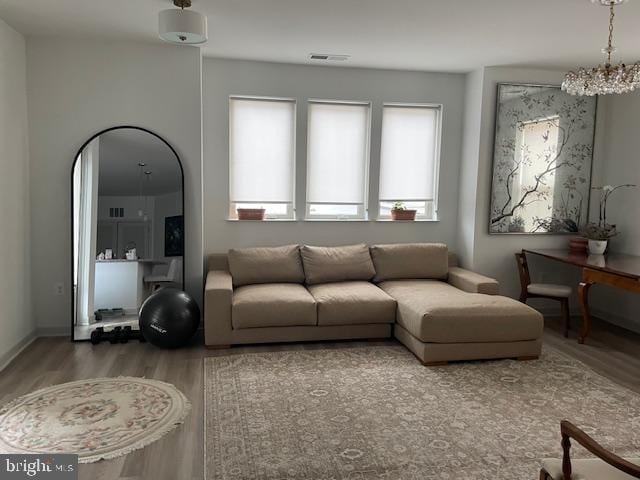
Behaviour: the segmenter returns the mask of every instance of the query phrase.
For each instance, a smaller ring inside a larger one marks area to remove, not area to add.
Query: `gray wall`
[[[474,268],[475,233],[476,211],[475,204],[478,192],[478,152],[481,133],[481,123],[483,103],[483,90],[484,70],[478,70],[467,74],[465,85],[465,96],[464,129],[462,140],[462,152],[458,187],[459,193],[459,208],[457,222],[457,239],[456,243],[461,263],[470,269]]]
[[[130,42],[78,41],[35,37],[28,40],[27,57],[31,155],[31,195],[33,222],[32,263],[35,316],[39,327],[68,330],[71,322],[70,281],[71,272],[70,203],[70,173],[74,156],[85,140],[102,129],[117,125],[133,125],[147,128],[164,137],[179,152],[185,171],[186,231],[187,247],[186,270],[187,290],[200,301],[202,296],[201,99],[201,52],[195,48]],[[65,288],[64,296],[55,295],[53,284],[63,281]]]
[[[99,130],[121,123],[149,128],[167,139],[177,149],[185,168],[187,259],[187,289],[201,301],[203,253],[224,251],[235,246],[280,244],[293,242],[323,244],[428,241],[442,241],[456,247],[466,265],[501,280],[504,294],[517,295],[518,286],[513,253],[524,247],[539,248],[565,247],[567,236],[488,236],[488,220],[496,90],[497,82],[560,83],[563,72],[515,68],[485,68],[466,75],[291,65],[206,58],[203,75],[199,49],[158,44],[99,42],[36,38],[29,40],[26,53],[31,179],[25,170],[29,164],[26,135],[26,96],[24,87],[24,39],[0,23],[2,65],[11,67],[0,72],[0,94],[2,98],[3,145],[9,145],[10,154],[2,157],[4,169],[13,172],[10,182],[2,184],[2,205],[14,205],[14,211],[1,210],[2,222],[16,237],[3,235],[3,267],[14,275],[0,290],[3,328],[12,334],[1,337],[0,355],[34,332],[34,319],[42,330],[66,331],[70,322],[70,170],[75,153],[84,141]],[[444,104],[443,144],[440,177],[440,221],[395,224],[391,222],[272,222],[250,223],[228,221],[228,96],[234,94],[295,97],[298,105],[297,136],[297,208],[304,207],[307,98],[373,101],[370,200],[374,216],[378,184],[382,102],[431,102]],[[633,130],[640,101],[638,93],[600,102],[593,182],[597,183],[639,182],[636,156],[638,139]],[[637,254],[640,226],[636,216],[619,214],[624,206],[636,203],[638,192],[629,191],[613,198],[610,215],[624,233],[612,243],[616,249]],[[613,300],[620,305],[618,314],[625,322],[637,312],[637,298],[596,288],[594,301],[597,307]],[[577,283],[577,271],[536,260],[532,268],[538,280]],[[54,285],[61,281],[65,286],[64,296],[56,295]],[[608,115],[610,126],[605,128],[604,115]]]
[[[523,248],[566,248],[568,240],[568,236],[540,235],[489,235],[488,230],[489,217],[495,118],[497,94],[497,84],[501,82],[515,82],[560,85],[564,72],[545,70],[497,67],[484,69],[482,92],[482,110],[478,151],[478,167],[475,223],[474,234],[474,269],[494,277],[500,280],[502,293],[513,296],[517,295],[520,291],[515,262],[513,254]],[[542,271],[543,267],[535,268],[538,263],[534,260],[532,268],[539,280],[553,281],[553,277],[548,277]],[[555,275],[555,281],[560,284],[566,277]]]
[[[463,115],[464,75],[296,65],[217,59],[204,59],[203,93],[204,107],[204,155],[203,159],[204,199],[204,249],[206,253],[222,252],[232,247],[291,243],[295,242],[326,245],[359,242],[373,243],[381,242],[440,241],[455,245],[458,207],[458,183]],[[355,100],[372,102],[372,131],[370,181],[370,213],[375,219],[378,182],[382,102],[427,102],[443,104],[443,140],[441,162],[439,196],[440,221],[410,223],[370,222],[264,222],[256,223],[228,221],[228,95],[251,95],[295,98],[297,102],[297,129],[296,200],[298,209],[304,212],[307,99]]]
[[[607,128],[603,130],[602,146],[599,156],[598,168],[594,172],[594,185],[613,185],[630,183],[640,185],[640,137],[637,132],[640,121],[640,91],[625,95],[612,95],[601,101],[599,107],[603,117],[602,122]],[[634,255],[640,255],[640,215],[637,210],[640,203],[640,188],[617,190],[609,199],[607,211],[608,222],[616,225],[620,233],[612,239],[610,248],[614,251]],[[596,286],[592,288],[594,313],[622,326],[640,332],[640,296],[604,286]],[[599,192],[593,192],[592,205],[592,219],[597,220]]]
[[[465,106],[466,121],[463,141],[464,152],[460,182],[461,197],[465,199],[460,205],[458,244],[464,246],[463,266],[500,280],[502,294],[517,297],[520,289],[514,254],[524,248],[564,248],[568,241],[568,236],[538,235],[492,235],[488,234],[496,101],[498,83],[509,82],[548,84],[559,84],[562,79],[562,72],[532,69],[490,67],[467,74],[466,83],[467,98]],[[534,280],[559,283],[566,282],[577,286],[577,278],[570,268],[557,265],[548,265],[536,258],[531,258],[530,262]],[[537,305],[544,308],[554,304],[547,304],[543,301]]]
[[[501,293],[516,297],[520,289],[514,254],[524,248],[567,248],[569,235],[489,235],[488,230],[497,85],[503,82],[513,82],[558,85],[562,82],[564,71],[502,67],[488,67],[468,74],[466,80],[467,100],[465,106],[466,121],[463,143],[465,147],[462,163],[461,188],[461,198],[466,198],[460,205],[459,229],[458,245],[464,245],[464,250],[473,253],[464,257],[464,265],[498,279],[501,284]],[[533,256],[530,260],[533,281],[568,284],[574,287],[573,306],[575,315],[579,313],[576,294],[580,273],[578,269]],[[611,162],[605,151],[610,142],[610,128],[605,119],[609,99],[600,99],[598,106],[594,151],[593,184],[598,185]],[[603,294],[601,287],[597,286],[592,290],[594,309],[598,314],[598,306],[610,301],[609,291]],[[557,311],[557,302],[542,300],[533,304],[544,310]],[[620,103],[624,105],[626,97],[620,97]],[[475,187],[475,197],[465,192],[472,192]],[[591,212],[593,217],[593,198]]]
[[[0,149],[0,263],[0,367],[34,336],[35,324],[31,308],[30,239],[29,162],[26,83],[26,46],[24,37],[0,20]]]

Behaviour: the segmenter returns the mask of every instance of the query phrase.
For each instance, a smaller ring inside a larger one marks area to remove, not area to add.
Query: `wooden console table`
[[[612,253],[605,255],[590,255],[570,252],[566,250],[554,249],[523,249],[524,253],[538,255],[553,260],[580,267],[582,271],[582,277],[578,290],[582,310],[583,322],[582,331],[578,339],[579,343],[583,344],[590,331],[591,323],[588,300],[588,295],[590,287],[595,284],[604,284],[640,294],[640,257],[636,256]]]

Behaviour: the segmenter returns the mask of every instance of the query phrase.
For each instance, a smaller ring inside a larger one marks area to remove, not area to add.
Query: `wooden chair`
[[[564,285],[541,283],[531,283],[530,275],[525,254],[522,252],[515,254],[520,278],[521,288],[520,301],[526,303],[529,298],[545,298],[559,301],[561,306],[561,311],[565,324],[564,336],[568,337],[570,326],[570,319],[569,300],[572,291],[571,287]]]
[[[181,261],[175,258],[170,261],[166,274],[155,274],[153,273],[144,277],[144,283],[148,285],[151,293],[152,293],[161,288],[167,286],[172,286],[177,285],[182,281],[180,280],[181,274]]]
[[[543,464],[540,474],[540,480],[599,480],[630,480],[640,478],[640,459],[624,459],[605,449],[583,431],[568,421],[561,421],[561,429],[563,456],[562,460],[554,459],[543,460]],[[597,458],[571,460],[570,456],[571,440],[573,439]]]

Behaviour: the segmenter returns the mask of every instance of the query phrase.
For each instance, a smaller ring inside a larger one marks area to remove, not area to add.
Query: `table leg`
[[[582,311],[583,321],[582,330],[579,336],[578,342],[583,345],[589,333],[591,326],[591,320],[588,301],[588,293],[592,283],[585,279],[582,280],[579,285],[578,293]]]

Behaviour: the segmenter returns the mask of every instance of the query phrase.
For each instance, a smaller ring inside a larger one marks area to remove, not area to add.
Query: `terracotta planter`
[[[264,220],[265,214],[265,209],[256,209],[242,208],[238,208],[237,211],[238,220],[250,220],[259,221]]]
[[[403,210],[395,209],[391,209],[391,218],[396,221],[400,220],[409,221],[414,221],[416,216],[417,210],[409,210],[405,209]]]
[[[583,237],[578,236],[574,236],[569,239],[569,251],[573,253],[577,253],[586,254],[588,245],[588,239]]]

